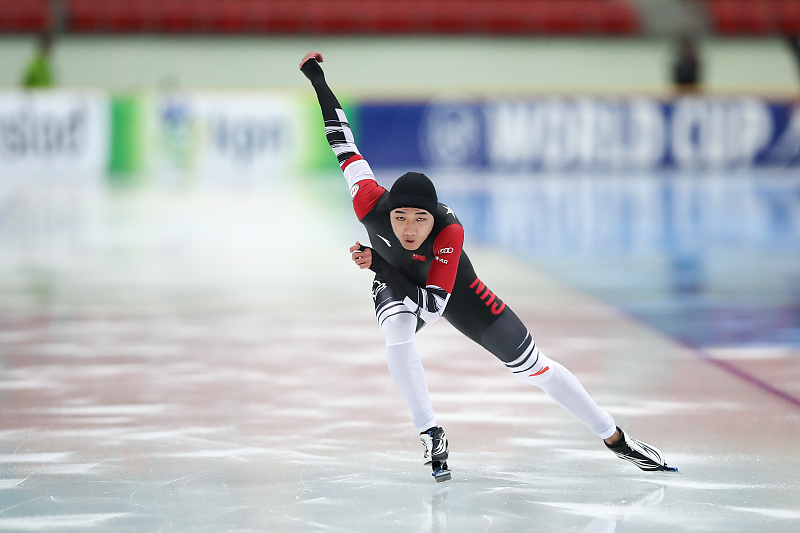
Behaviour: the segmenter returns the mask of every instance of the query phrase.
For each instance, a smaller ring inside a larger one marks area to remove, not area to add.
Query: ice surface
[[[645,473],[609,453],[598,439],[534,388],[511,376],[502,364],[440,320],[418,336],[438,421],[448,430],[453,480],[438,485],[422,462],[422,449],[386,367],[382,337],[373,320],[369,274],[351,266],[346,247],[362,237],[343,198],[333,202],[283,189],[270,194],[144,191],[106,196],[102,237],[91,249],[25,257],[24,250],[0,267],[0,531],[458,532],[513,531],[608,533],[613,532],[744,531],[797,532],[800,528],[800,410],[721,370],[646,325],[497,250],[470,248],[478,272],[528,324],[546,354],[571,369],[603,407],[633,436],[659,447],[680,473]],[[797,352],[736,351],[723,346],[713,355],[758,364],[779,359],[786,384],[799,385]]]

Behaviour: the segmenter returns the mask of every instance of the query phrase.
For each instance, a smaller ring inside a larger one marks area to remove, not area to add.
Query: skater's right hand
[[[319,63],[323,62],[323,58],[321,53],[312,51],[306,54],[300,64],[300,69],[302,69],[303,65],[310,59],[314,59]]]
[[[371,248],[362,245],[356,240],[356,244],[350,247],[351,256],[353,261],[362,269],[368,269],[372,264],[372,252]]]

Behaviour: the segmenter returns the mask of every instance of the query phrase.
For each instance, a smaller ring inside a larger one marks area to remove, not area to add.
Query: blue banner
[[[374,168],[472,168],[485,171],[545,172],[550,171],[603,171],[675,169],[688,171],[756,167],[800,167],[800,105],[789,102],[772,102],[753,97],[712,98],[690,97],[667,101],[645,98],[548,97],[535,99],[502,99],[477,102],[387,103],[362,104],[359,109],[359,147]]]

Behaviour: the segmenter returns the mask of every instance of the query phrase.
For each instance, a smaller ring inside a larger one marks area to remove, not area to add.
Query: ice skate
[[[433,427],[420,433],[420,438],[425,448],[423,460],[425,465],[431,465],[432,469],[432,475],[438,483],[451,479],[451,474],[446,461],[448,457],[448,442],[444,430],[440,427]]]
[[[634,464],[644,471],[663,471],[676,472],[677,468],[668,466],[662,457],[661,452],[657,449],[649,445],[635,439],[627,435],[621,428],[617,427],[621,437],[614,445],[605,445],[619,457]]]

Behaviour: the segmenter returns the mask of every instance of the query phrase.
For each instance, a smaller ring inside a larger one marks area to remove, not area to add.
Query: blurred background
[[[26,264],[41,276],[41,267],[80,259],[117,241],[126,250],[119,220],[156,220],[122,208],[134,198],[170,195],[172,202],[200,196],[288,203],[289,188],[320,210],[332,210],[343,241],[359,230],[348,216],[348,200],[322,132],[316,99],[296,65],[307,50],[322,51],[328,80],[346,107],[361,149],[385,185],[409,168],[429,173],[465,225],[470,242],[504,248],[693,346],[792,346],[800,344],[800,3],[796,0],[504,0],[368,1],[208,0],[2,0],[0,14],[0,262],[12,269]],[[149,225],[153,249],[187,246],[187,241],[209,242],[178,218]],[[209,223],[221,242],[239,241],[246,232]]]
[[[379,519],[389,531],[452,531],[529,530],[532,516],[541,531],[797,531],[800,370],[800,0],[0,0],[0,529],[34,531],[374,531]],[[353,215],[346,184],[326,141],[316,96],[297,65],[310,50],[322,52],[326,77],[349,116],[359,148],[384,186],[409,169],[427,173],[466,228],[466,247],[479,273],[526,322],[544,351],[573,370],[594,397],[636,436],[661,447],[686,475],[654,478],[623,466],[578,424],[441,321],[418,336],[434,402],[453,443],[454,473],[448,504],[417,459],[418,444],[405,407],[386,371],[381,331],[374,325],[369,276],[351,266],[347,247],[367,237]],[[372,448],[364,454],[362,435],[369,429]]]

